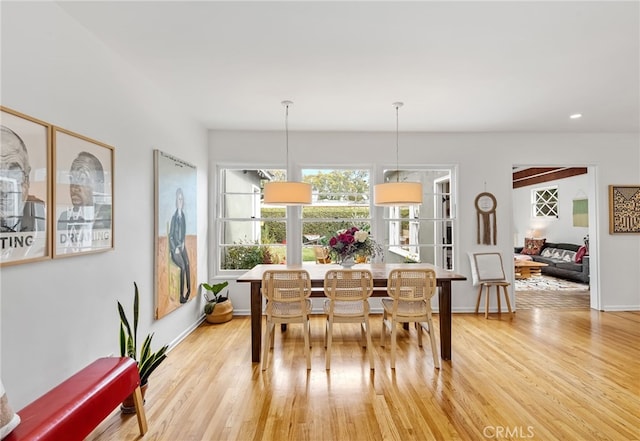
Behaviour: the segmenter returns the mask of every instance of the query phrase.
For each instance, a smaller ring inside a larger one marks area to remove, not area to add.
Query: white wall
[[[601,293],[600,309],[609,310],[640,309],[640,273],[637,266],[640,261],[640,235],[613,236],[608,234],[608,184],[631,184],[640,182],[640,151],[638,134],[445,134],[401,133],[400,166],[437,165],[453,165],[458,167],[457,194],[458,206],[453,208],[458,217],[457,258],[454,263],[456,270],[470,278],[470,270],[466,255],[470,251],[496,249],[506,256],[512,256],[514,242],[513,213],[512,166],[523,164],[558,165],[575,165],[577,159],[595,173],[595,187],[584,192],[595,196],[589,198],[594,221],[590,247],[592,263],[599,262],[600,274],[592,274],[593,289]],[[349,161],[356,165],[373,166],[378,174],[373,179],[379,181],[383,167],[395,167],[395,133],[330,133],[289,131],[290,165],[298,167],[333,166]],[[213,172],[218,165],[234,166],[244,164],[254,167],[258,164],[265,168],[285,166],[284,134],[277,132],[247,132],[211,131],[209,137],[211,181],[212,217],[216,190]],[[474,202],[476,194],[487,190],[497,197],[498,243],[496,247],[476,245],[476,217]],[[475,308],[476,290],[468,282],[454,283],[452,307],[454,311],[471,311]],[[249,285],[231,283],[230,292],[236,313],[249,313]],[[210,261],[212,274],[217,259],[211,246]],[[506,268],[512,279],[514,269]]]
[[[513,246],[523,246],[525,238],[529,232],[538,231],[540,237],[546,238],[548,242],[560,243],[571,243],[579,245],[583,245],[583,239],[589,232],[589,227],[573,227],[573,199],[593,199],[588,197],[588,175],[584,174],[563,179],[518,188],[513,190],[514,224],[514,237],[518,236]],[[533,218],[531,204],[531,191],[554,186],[558,187],[558,217],[546,219]]]
[[[74,21],[53,2],[28,3],[2,2],[2,105],[103,142],[115,147],[114,251],[1,268],[1,347],[0,373],[13,407],[18,409],[98,357],[119,353],[118,337],[119,321],[116,304],[119,299],[130,312],[133,296],[133,281],[139,284],[141,298],[139,336],[155,331],[154,348],[173,342],[199,321],[202,307],[201,298],[191,302],[158,321],[154,321],[154,196],[153,149],[159,149],[198,166],[198,281],[207,280],[207,131],[184,115],[175,112],[171,102],[145,78],[141,77]]]

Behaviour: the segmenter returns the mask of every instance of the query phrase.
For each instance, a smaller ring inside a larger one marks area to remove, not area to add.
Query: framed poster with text
[[[1,114],[0,124],[1,128],[0,157],[0,266],[29,262],[51,258],[51,233],[50,229],[51,195],[51,125],[7,108],[0,106]]]
[[[114,173],[114,148],[108,145],[54,126],[53,135],[54,168],[55,173],[54,186],[55,225],[54,230],[54,258],[106,251],[113,249]]]

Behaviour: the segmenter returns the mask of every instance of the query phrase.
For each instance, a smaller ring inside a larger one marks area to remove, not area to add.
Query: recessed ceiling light
[[[582,114],[578,113],[575,113],[570,115],[570,119],[578,119],[582,117]]]

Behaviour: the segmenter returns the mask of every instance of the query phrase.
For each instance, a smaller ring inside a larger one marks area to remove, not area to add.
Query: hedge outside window
[[[372,209],[370,195],[371,191],[370,180],[371,172],[367,169],[330,168],[332,169],[302,169],[303,181],[311,184],[313,188],[313,205],[302,207],[302,231],[303,237],[302,262],[315,261],[315,252],[312,248],[317,245],[326,245],[328,241],[338,231],[350,228],[354,226],[362,230],[370,231],[372,223]]]

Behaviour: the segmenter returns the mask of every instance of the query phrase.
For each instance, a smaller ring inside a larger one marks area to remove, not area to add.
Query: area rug
[[[515,290],[518,291],[581,291],[589,291],[589,285],[574,282],[545,275],[541,275],[515,281]]]
[[[516,308],[521,310],[530,309],[586,309],[590,308],[590,293],[588,284],[581,284],[548,276],[539,276],[521,280],[516,280],[515,287]]]

